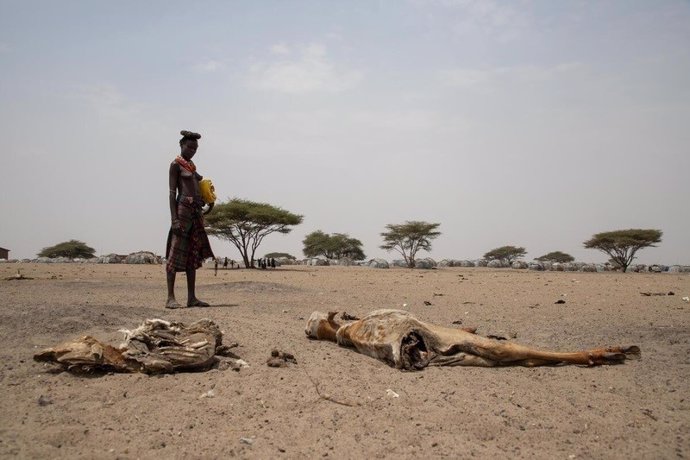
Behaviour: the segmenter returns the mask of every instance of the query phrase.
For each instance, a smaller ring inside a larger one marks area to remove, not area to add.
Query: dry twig
[[[341,401],[326,395],[323,395],[320,390],[318,384],[311,376],[303,366],[303,369],[305,373],[314,386],[315,389],[319,398],[328,401],[341,405],[349,407],[354,407],[360,404],[353,404]]]

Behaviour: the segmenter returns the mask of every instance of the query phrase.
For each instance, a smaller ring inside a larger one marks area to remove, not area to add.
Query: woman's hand
[[[182,236],[183,234],[183,230],[181,226],[181,224],[178,218],[174,218],[172,221],[171,225],[172,231],[175,235]]]

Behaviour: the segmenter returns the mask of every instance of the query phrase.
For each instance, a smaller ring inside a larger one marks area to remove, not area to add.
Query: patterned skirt
[[[169,232],[166,247],[166,257],[167,261],[166,270],[169,273],[200,269],[204,260],[210,258],[214,257],[207,234],[204,229],[204,222],[202,213],[200,207],[183,202],[179,202],[177,206],[178,216],[183,233],[182,235],[173,234],[172,227]]]

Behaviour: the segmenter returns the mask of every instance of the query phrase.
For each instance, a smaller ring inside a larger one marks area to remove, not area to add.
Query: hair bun
[[[197,139],[197,140],[201,138],[201,135],[197,133],[185,130],[183,130],[179,133],[186,139]]]

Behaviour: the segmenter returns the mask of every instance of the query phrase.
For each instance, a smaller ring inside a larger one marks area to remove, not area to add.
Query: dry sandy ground
[[[0,381],[0,456],[30,458],[241,458],[490,457],[566,459],[579,458],[687,458],[690,454],[690,305],[681,299],[690,294],[690,277],[686,274],[542,273],[528,271],[451,268],[430,271],[333,267],[296,267],[265,271],[249,270],[199,271],[199,296],[215,305],[207,309],[164,310],[164,272],[161,266],[1,264],[0,278],[15,274],[18,266],[31,281],[0,281],[0,335],[2,339]],[[617,366],[591,368],[576,366],[529,368],[429,368],[419,372],[403,372],[335,344],[305,339],[304,324],[311,311],[335,309],[359,316],[382,307],[404,307],[423,320],[447,326],[460,319],[465,326],[479,326],[478,333],[512,336],[517,343],[561,350],[634,344],[642,348],[642,359]],[[157,376],[114,374],[89,377],[49,372],[49,368],[32,360],[34,351],[87,333],[117,345],[122,338],[119,328],[132,328],[152,316],[188,322],[204,317],[214,319],[226,333],[225,342],[238,341],[237,353],[251,365],[238,372],[230,370]],[[265,363],[273,347],[295,354],[298,364],[285,368],[268,368]],[[674,296],[642,296],[640,292],[671,292]],[[179,299],[183,297],[185,277],[178,282]],[[397,398],[386,395],[389,388],[398,394]],[[211,389],[213,398],[199,398]]]

